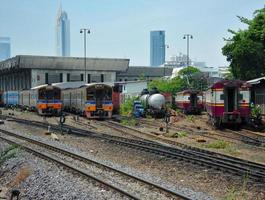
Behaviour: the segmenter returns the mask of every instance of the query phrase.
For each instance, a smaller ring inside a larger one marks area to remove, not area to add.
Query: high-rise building
[[[161,30],[159,31],[151,31],[150,34],[150,65],[153,66],[157,66],[161,65],[165,63],[165,47],[166,49],[165,42],[165,31],[161,31]]]
[[[69,20],[66,12],[62,10],[62,6],[60,5],[57,16],[56,23],[56,46],[57,56],[70,56],[70,20]]]
[[[10,56],[11,52],[10,54],[11,51],[10,44],[10,38],[8,37],[0,37],[0,61],[10,58],[11,54]]]

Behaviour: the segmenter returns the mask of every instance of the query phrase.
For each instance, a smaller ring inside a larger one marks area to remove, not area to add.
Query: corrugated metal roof
[[[67,70],[84,70],[84,58],[80,57],[64,57],[44,56],[19,55],[1,62],[0,63],[0,70],[16,67],[21,68],[44,69]],[[127,70],[129,65],[129,59],[107,58],[86,58],[86,70],[111,71],[120,71],[122,72]]]

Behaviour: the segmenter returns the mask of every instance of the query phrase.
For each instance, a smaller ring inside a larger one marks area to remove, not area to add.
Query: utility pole
[[[87,82],[87,77],[86,62],[86,34],[90,34],[90,29],[85,28],[81,28],[80,31],[81,34],[84,33],[84,64],[85,76],[84,80],[86,84]]]
[[[187,63],[186,61],[187,65],[188,67],[189,65],[189,39],[193,39],[193,36],[190,34],[184,34],[183,39],[187,39]]]

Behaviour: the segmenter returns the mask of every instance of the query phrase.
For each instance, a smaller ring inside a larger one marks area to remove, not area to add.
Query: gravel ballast
[[[164,184],[168,187],[183,191],[185,194],[192,195],[198,199],[223,199],[230,194],[238,197],[245,196],[245,199],[265,199],[264,192],[264,186],[258,186],[252,183],[244,184],[242,179],[232,175],[191,164],[187,164],[183,162],[170,160],[151,154],[107,143],[102,140],[84,137],[79,137],[72,135],[62,135],[58,134],[60,142],[51,141],[49,137],[44,135],[44,130],[40,128],[30,127],[11,122],[7,122],[6,125],[7,131],[11,127],[15,130],[25,133],[30,133],[31,136],[40,136],[45,141],[53,142],[55,144],[79,152],[110,165],[115,166],[134,174],[153,181],[160,184]]]

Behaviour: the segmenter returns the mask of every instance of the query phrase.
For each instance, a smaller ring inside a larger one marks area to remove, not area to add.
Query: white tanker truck
[[[161,118],[165,116],[166,112],[165,101],[165,97],[161,94],[159,92],[157,89],[158,88],[152,88],[152,90],[150,92],[146,89],[144,89],[141,93],[140,100],[144,106],[145,110],[145,112],[153,117],[159,117]]]

